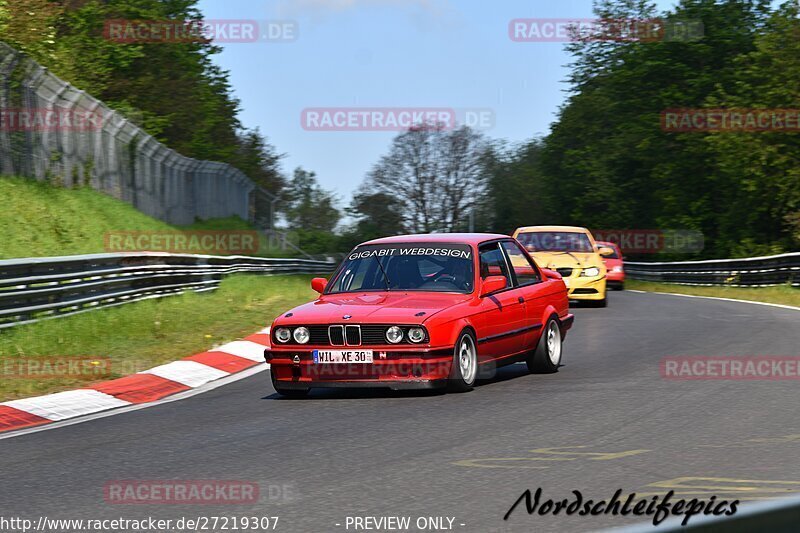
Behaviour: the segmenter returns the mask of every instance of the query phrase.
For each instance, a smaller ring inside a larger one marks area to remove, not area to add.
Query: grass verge
[[[0,196],[3,200],[3,208],[0,213],[0,259],[73,255],[106,252],[105,234],[131,231],[154,232],[172,235],[177,232],[192,230],[254,230],[251,225],[237,217],[199,221],[187,226],[173,226],[144,214],[127,203],[87,187],[71,189],[58,187],[31,179],[0,176]],[[261,235],[257,255],[274,257],[292,255],[284,251],[270,247],[265,236]],[[219,252],[208,252],[214,254],[225,254],[224,250]]]
[[[768,287],[756,287],[752,288],[742,287],[708,287],[681,285],[677,284],[649,282],[626,279],[625,288],[652,292],[673,293],[744,300],[780,304],[800,307],[800,289],[787,285]]]
[[[133,303],[115,308],[45,321],[0,332],[0,401],[78,388],[92,383],[117,378],[191,355],[248,335],[268,325],[277,315],[294,306],[314,299],[316,295],[310,288],[310,276],[303,275],[281,276],[261,276],[241,274],[226,278],[217,291],[205,293],[193,293]],[[71,358],[98,362],[93,371],[83,371],[77,375],[46,377],[47,364]]]

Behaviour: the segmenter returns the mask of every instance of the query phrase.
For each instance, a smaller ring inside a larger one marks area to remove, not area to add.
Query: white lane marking
[[[215,389],[264,371],[268,369],[269,365],[262,363],[243,371],[194,389],[182,392],[153,402],[140,404],[131,404],[124,407],[52,423],[40,426],[23,429],[0,434],[0,440],[18,437],[32,433],[51,430],[130,412],[180,400],[186,399]]]
[[[95,390],[84,389],[67,391],[36,397],[10,401],[0,404],[24,411],[53,421],[57,421],[115,408],[132,405],[131,403]]]
[[[269,334],[270,332],[271,327],[269,326],[257,332],[257,334]]]
[[[716,297],[673,293],[635,290],[631,289],[625,292],[630,292],[642,294],[662,294],[692,298],[697,298],[717,300],[741,303],[753,304],[774,307],[792,310],[800,311],[800,307],[764,302]]]
[[[222,352],[248,359],[253,361],[262,362],[264,361],[264,352],[267,346],[250,341],[234,341],[209,351],[212,352]]]
[[[152,374],[194,388],[229,375],[229,373],[198,362],[192,361],[179,360],[174,362],[163,365],[141,372],[143,374]]]

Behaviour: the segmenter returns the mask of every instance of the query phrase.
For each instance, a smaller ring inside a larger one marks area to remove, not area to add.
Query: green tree
[[[345,211],[357,221],[342,234],[340,250],[348,250],[362,242],[381,237],[401,234],[406,232],[403,214],[403,203],[396,195],[380,192],[374,193],[363,188],[355,194],[350,205]]]
[[[239,103],[232,95],[227,73],[213,64],[212,57],[221,50],[207,41],[175,43],[125,43],[106,38],[103,32],[108,20],[200,21],[201,15],[194,0],[83,0],[79,2],[48,0],[5,0],[5,23],[0,26],[0,38],[26,53],[66,81],[125,113],[152,135],[184,155],[195,158],[229,162],[236,161],[238,146],[237,132],[242,128],[237,117]]]
[[[542,142],[535,139],[519,146],[509,147],[506,143],[496,142],[486,156],[485,164],[488,177],[490,211],[496,214],[486,224],[494,231],[508,233],[521,226],[547,223],[552,221],[553,213],[550,213],[544,201],[544,176],[540,168]]]
[[[717,160],[717,173],[726,209],[719,217],[720,232],[731,241],[733,255],[758,255],[795,249],[800,243],[800,140],[795,133],[765,131],[761,132],[719,133],[705,137],[706,145]],[[800,15],[797,3],[788,2],[775,11],[760,30],[753,51],[737,59],[736,85],[721,89],[708,99],[708,106],[734,108],[797,109],[800,105]]]
[[[237,152],[232,163],[260,186],[276,195],[280,195],[286,184],[286,180],[280,170],[280,163],[285,154],[279,154],[274,146],[269,143],[257,128],[253,130],[247,130],[240,133],[237,142]]]
[[[727,202],[732,182],[720,172],[719,153],[710,149],[706,133],[672,133],[661,130],[660,112],[672,108],[697,108],[709,105],[711,95],[735,93],[740,82],[740,58],[754,51],[769,14],[768,2],[743,0],[683,0],[662,18],[671,26],[687,21],[702,22],[703,38],[677,40],[597,42],[587,38],[569,46],[575,57],[570,78],[571,93],[550,133],[543,141],[538,167],[542,175],[542,210],[552,222],[574,224],[596,228],[693,229],[704,232],[707,248],[703,254],[723,256],[731,253],[739,238],[729,232],[725,219],[735,220],[736,212]],[[653,16],[652,6],[642,1],[610,0],[597,4],[598,17],[639,19]]]
[[[333,252],[338,252],[338,238],[332,233],[340,220],[341,215],[336,206],[337,200],[333,193],[325,190],[317,182],[315,173],[298,167],[294,172],[287,191],[284,196],[286,201],[283,211],[290,231],[298,235],[300,248],[311,254]]]
[[[469,215],[485,198],[485,188],[486,175],[484,167],[487,144],[482,135],[466,126],[450,131],[440,126],[422,125],[399,134],[393,140],[388,154],[384,155],[367,176],[362,189],[383,193],[397,199],[400,203],[404,226],[411,231],[426,233],[437,231],[454,231],[462,228]]]

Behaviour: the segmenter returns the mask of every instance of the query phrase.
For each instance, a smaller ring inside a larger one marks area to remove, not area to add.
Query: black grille
[[[347,345],[352,346],[357,346],[361,345],[362,341],[361,329],[360,326],[354,325],[345,325],[345,330]]]
[[[569,277],[572,275],[573,269],[574,268],[559,268],[555,270],[563,277]]]
[[[387,326],[362,326],[362,343],[366,345],[381,345],[388,344],[388,341],[386,340],[385,333],[388,328]]]
[[[345,344],[344,334],[344,330],[343,326],[335,326],[335,325],[328,328],[330,344],[336,346],[341,346]]]
[[[596,294],[599,292],[595,289],[591,288],[576,288],[578,289],[574,289],[573,294]]]
[[[310,339],[309,343],[313,345],[329,345],[328,326],[310,326]]]

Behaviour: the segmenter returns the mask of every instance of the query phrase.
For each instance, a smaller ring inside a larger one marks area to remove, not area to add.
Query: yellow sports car
[[[600,307],[607,306],[606,291],[606,268],[601,257],[613,254],[613,249],[598,246],[589,230],[585,228],[572,226],[531,226],[517,229],[513,235],[530,253],[540,267],[557,271],[562,277],[568,289],[568,297],[571,299],[591,302]]]

